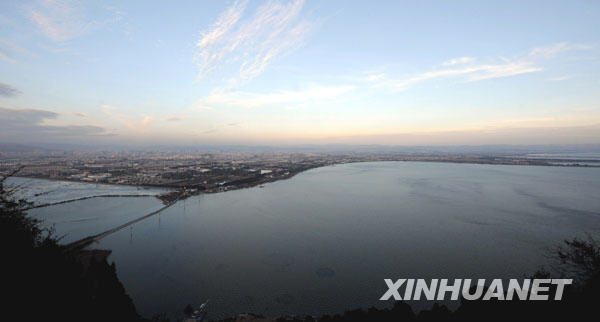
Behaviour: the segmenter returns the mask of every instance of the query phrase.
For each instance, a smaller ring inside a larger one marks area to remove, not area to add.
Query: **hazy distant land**
[[[46,149],[20,145],[3,145],[0,151],[0,171],[4,174],[22,166],[17,176],[97,183],[169,188],[185,191],[189,194],[217,192],[254,186],[291,177],[298,173],[309,169],[336,164],[379,161],[408,161],[519,165],[600,167],[600,150],[595,146],[508,146],[406,147],[370,146],[337,146],[257,147],[236,146],[156,149],[90,151],[76,150]]]

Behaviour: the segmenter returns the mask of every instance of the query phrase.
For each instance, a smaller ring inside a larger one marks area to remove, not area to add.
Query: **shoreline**
[[[62,181],[94,185],[117,186],[122,186],[140,189],[149,190],[155,189],[164,191],[156,191],[156,194],[145,194],[141,195],[131,194],[110,194],[90,196],[38,205],[27,208],[27,210],[52,206],[95,198],[108,197],[154,197],[162,201],[164,205],[171,205],[181,200],[194,196],[219,193],[262,186],[269,183],[291,179],[298,174],[309,170],[345,164],[362,163],[393,162],[415,162],[438,163],[485,165],[527,166],[561,167],[584,168],[600,168],[600,165],[554,164],[549,164],[546,159],[541,163],[531,163],[521,164],[513,162],[475,162],[467,160],[462,161],[458,160],[355,160],[357,161],[332,163],[317,165],[296,171],[280,177],[266,177],[256,181],[244,183],[240,185],[229,184],[235,181],[222,185],[224,189],[220,191],[219,186],[204,190],[190,189],[183,187],[176,188],[172,186],[150,185],[140,185],[97,182],[90,182],[65,178],[52,178],[28,176],[12,176],[17,178],[47,180],[52,181]]]
[[[397,160],[357,160],[349,162],[337,162],[319,165],[300,170],[278,178],[268,178],[276,180],[266,180],[255,183],[247,183],[242,186],[229,189],[225,191],[249,188],[271,182],[289,179],[298,174],[308,170],[337,165],[357,163],[380,162],[415,162],[438,163],[468,164],[481,165],[496,165],[519,166],[534,166],[557,167],[588,168],[600,168],[600,160],[597,165],[581,164],[576,163],[572,164],[556,164],[548,163],[549,161],[566,162],[571,161],[549,159],[510,159],[514,162],[508,161],[487,162],[484,160],[479,161],[465,160],[427,160],[403,159],[401,158]],[[183,188],[170,185],[157,185],[122,183],[100,182],[92,182],[67,178],[53,178],[41,176],[35,176],[13,175],[14,178],[37,179],[53,181],[62,181],[95,185],[118,186],[133,187],[147,190],[156,189],[166,189],[165,193],[178,191]],[[213,191],[211,189],[208,191],[203,191],[198,194],[225,192],[223,191]],[[581,162],[589,162],[592,160],[577,160]],[[526,163],[515,163],[518,161],[529,161]]]

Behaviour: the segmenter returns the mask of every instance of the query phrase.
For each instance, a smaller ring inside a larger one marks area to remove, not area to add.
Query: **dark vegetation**
[[[32,206],[29,202],[13,199],[14,191],[4,185],[5,178],[0,179],[0,249],[2,253],[2,275],[1,289],[3,294],[2,313],[2,320],[25,321],[135,321],[142,320],[136,312],[134,305],[116,276],[114,263],[109,265],[105,258],[111,251],[85,251],[81,250],[67,251],[58,243],[59,239],[54,235],[52,230],[42,229],[38,220],[28,217],[24,209]]]
[[[65,321],[147,321],[138,315],[131,300],[127,295],[115,272],[115,264],[109,264],[106,259],[110,251],[96,250],[67,249],[59,244],[59,240],[51,230],[41,228],[39,221],[27,216],[26,211],[32,205],[24,200],[16,200],[13,196],[15,191],[4,186],[5,177],[0,180],[0,249],[2,253],[2,291],[3,295],[2,314],[3,320],[28,321],[32,320]],[[397,302],[389,309],[350,310],[340,315],[315,317],[293,317],[265,320],[300,321],[410,321],[535,320],[571,320],[576,321],[597,320],[596,307],[599,299],[600,279],[600,244],[590,236],[584,239],[577,238],[567,241],[552,254],[557,263],[553,275],[542,269],[530,278],[574,278],[574,284],[566,287],[562,301],[478,301],[463,301],[457,310],[451,311],[443,305],[434,304],[431,309],[416,313],[405,302]],[[158,315],[152,321],[167,321],[166,317]],[[258,320],[259,316],[247,315],[245,320]],[[192,311],[192,307],[185,307],[186,315]],[[549,298],[553,298],[552,289]]]

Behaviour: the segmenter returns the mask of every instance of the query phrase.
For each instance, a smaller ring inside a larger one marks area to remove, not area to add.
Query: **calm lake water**
[[[160,209],[164,204],[154,196],[167,190],[156,188],[146,188],[131,186],[82,183],[78,182],[12,177],[7,180],[7,184],[18,189],[19,196],[37,205],[59,202],[88,197],[106,195],[136,195],[140,197],[120,198],[108,197],[88,199],[49,207],[30,210],[29,214],[36,218],[43,220],[44,224],[49,227],[54,227],[56,236],[62,237],[61,241],[67,243],[113,228],[138,217],[142,214],[151,212]]]
[[[580,168],[484,165],[407,162],[377,162],[339,165],[310,170],[287,180],[247,189],[194,197],[178,203],[161,213],[105,238],[94,247],[114,250],[109,259],[115,261],[119,277],[140,313],[146,316],[162,312],[178,317],[187,303],[196,305],[210,298],[209,318],[214,319],[247,312],[269,315],[338,313],[351,308],[392,305],[377,300],[387,289],[383,278],[521,278],[548,263],[549,248],[557,245],[564,239],[600,231],[600,168]],[[31,213],[64,230],[79,236],[96,233],[161,207],[156,198],[107,198],[93,199],[35,210]]]

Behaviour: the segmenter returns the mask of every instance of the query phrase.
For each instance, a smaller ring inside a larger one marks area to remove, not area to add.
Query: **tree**
[[[69,321],[73,320],[98,321],[116,320],[121,321],[136,321],[140,319],[131,300],[116,276],[114,264],[110,266],[105,259],[109,251],[86,251],[68,252],[54,235],[53,231],[42,227],[40,221],[29,216],[25,209],[31,206],[31,202],[15,198],[16,188],[6,187],[6,179],[17,173],[18,169],[0,179],[0,250],[3,256],[1,282],[3,296],[2,317],[15,316],[19,320],[52,320]],[[82,262],[82,257],[86,259],[85,266]]]

